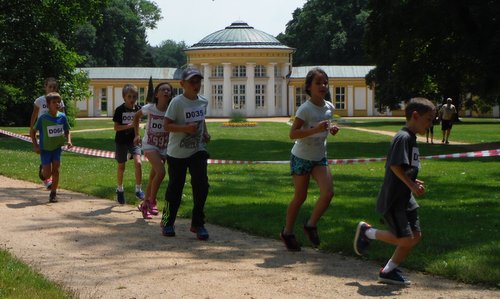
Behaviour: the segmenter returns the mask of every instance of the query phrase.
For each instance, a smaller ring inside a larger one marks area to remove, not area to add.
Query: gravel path
[[[379,266],[371,262],[308,249],[295,253],[287,252],[278,240],[257,237],[214,225],[206,225],[212,237],[206,242],[198,241],[189,230],[189,222],[185,219],[178,219],[176,238],[167,238],[160,235],[159,217],[145,222],[134,206],[121,206],[111,201],[64,190],[59,190],[60,203],[48,204],[48,193],[41,185],[0,176],[0,246],[35,268],[48,278],[61,284],[81,298],[347,298],[375,297],[384,298],[500,298],[500,291],[479,288],[416,272],[408,272],[413,284],[409,287],[401,287],[378,284],[375,279]]]

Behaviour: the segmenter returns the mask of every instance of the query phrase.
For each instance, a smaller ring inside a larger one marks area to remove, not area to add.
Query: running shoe
[[[200,240],[206,240],[209,238],[209,234],[205,227],[204,226],[201,226],[197,227],[191,227],[190,230],[191,232],[196,233],[197,238]]]
[[[49,201],[50,203],[54,203],[58,202],[56,191],[51,191],[49,197]]]
[[[391,271],[387,273],[384,273],[382,268],[379,273],[379,282],[386,283],[386,284],[405,285],[410,285],[412,282],[402,275],[402,272],[398,269],[396,268]]]
[[[122,204],[126,204],[125,203],[124,191],[120,191],[116,190],[117,198],[118,203],[124,205]]]
[[[284,243],[286,247],[289,251],[299,251],[301,250],[301,246],[300,245],[297,241],[294,234],[284,234],[283,231],[280,233],[280,237],[281,239]]]
[[[371,241],[365,234],[366,230],[368,230],[372,226],[362,221],[358,223],[358,225],[356,231],[353,245],[355,253],[359,255],[363,255],[368,247]]]
[[[175,235],[175,226],[173,225],[164,225],[162,221],[161,223],[162,231],[162,235],[165,236],[170,237],[174,237]]]
[[[314,247],[318,247],[320,245],[320,241],[316,226],[308,226],[306,221],[303,227],[305,235],[306,235]]]
[[[149,202],[149,212],[153,215],[158,215],[159,213],[159,211],[157,207],[157,203],[156,199],[150,199]]]
[[[45,180],[44,179],[43,183],[47,190],[50,190],[53,183],[52,178],[50,178]]]
[[[151,219],[153,218],[149,211],[148,202],[149,201],[143,201],[138,207],[141,212],[144,219]]]
[[[139,190],[135,192],[135,196],[140,200],[144,200],[145,196],[144,192],[141,190]]]

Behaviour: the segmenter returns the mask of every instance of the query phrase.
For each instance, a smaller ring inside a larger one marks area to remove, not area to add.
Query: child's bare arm
[[[67,130],[66,132],[65,130],[65,135],[67,142],[66,141],[68,148],[71,148],[73,146],[71,138],[71,134],[69,130]]]
[[[181,132],[192,133],[196,133],[198,126],[196,123],[190,123],[182,125],[180,124],[175,124],[174,121],[168,118],[165,118],[164,123],[164,127],[167,132]]]
[[[419,180],[413,181],[407,176],[402,166],[398,165],[391,165],[390,168],[393,173],[404,183],[406,184],[411,191],[415,196],[420,196],[424,194],[425,192],[425,188],[423,183],[424,182]]]
[[[30,130],[30,135],[32,142],[34,150],[36,153],[40,153],[40,150],[36,136],[36,129],[32,128]]]
[[[139,144],[141,140],[140,139],[139,124],[140,120],[143,115],[142,111],[138,111],[134,116],[133,123],[134,131],[135,135],[134,140],[134,144]]]
[[[312,128],[302,129],[304,122],[303,120],[297,117],[296,117],[292,126],[290,130],[289,137],[291,139],[299,139],[307,137],[321,132],[326,131],[329,129],[329,122],[326,120],[319,122],[317,126]]]

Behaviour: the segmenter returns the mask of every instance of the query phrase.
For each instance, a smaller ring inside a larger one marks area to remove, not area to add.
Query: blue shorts
[[[311,173],[313,168],[316,166],[327,166],[328,164],[326,157],[318,161],[314,161],[302,159],[292,154],[290,158],[290,175],[307,175]]]
[[[41,150],[40,155],[42,165],[46,165],[50,164],[54,161],[60,161],[62,149],[60,148],[57,149],[52,151],[49,151]]]

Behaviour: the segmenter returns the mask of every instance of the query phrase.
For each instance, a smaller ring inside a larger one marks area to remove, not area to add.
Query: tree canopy
[[[367,82],[375,87],[376,97],[380,104],[394,107],[401,101],[419,95],[428,97],[437,101],[450,97],[459,105],[466,97],[477,96],[491,103],[497,101],[500,94],[500,61],[497,56],[500,51],[500,2],[491,0],[470,1],[462,0],[445,0],[423,1],[416,0],[390,1],[371,0],[368,7],[371,12],[368,18],[364,46],[368,54],[377,66],[367,77]]]
[[[98,8],[104,4],[106,0],[76,0],[42,1],[15,0],[11,1],[2,1],[0,8],[0,118],[4,124],[28,124],[33,101],[37,97],[43,93],[43,82],[45,77],[56,77],[60,81],[78,84],[86,80],[75,72],[76,65],[81,62],[81,57],[74,52],[68,45],[78,25],[90,18],[98,15]],[[83,86],[74,85],[65,89],[75,91]],[[64,101],[67,102],[73,99],[70,95],[63,95]]]
[[[370,61],[366,59],[362,45],[365,24],[368,14],[366,7],[368,0],[359,0],[355,1],[345,0],[309,0],[302,8],[298,8],[293,12],[292,19],[286,26],[285,33],[277,36],[278,40],[287,45],[296,49],[294,56],[294,65],[326,65],[337,64],[341,65],[356,64],[366,64]]]

